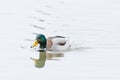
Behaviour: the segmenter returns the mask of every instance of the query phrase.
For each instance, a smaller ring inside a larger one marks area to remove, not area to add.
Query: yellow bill
[[[38,45],[39,44],[37,40],[35,40],[31,47],[32,48]]]

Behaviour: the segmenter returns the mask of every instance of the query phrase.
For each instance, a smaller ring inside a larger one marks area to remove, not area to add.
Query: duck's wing
[[[66,37],[60,36],[56,36],[53,38],[64,38]]]
[[[64,39],[67,37],[59,36],[55,36],[53,37],[49,37],[47,38],[48,42],[48,43],[52,43],[49,45],[53,46],[51,45],[55,43],[57,45],[64,46],[66,44],[66,40]]]
[[[64,46],[66,43],[66,41],[62,42],[59,42],[58,45]]]
[[[68,49],[69,45],[69,41],[67,37],[59,36],[55,36],[53,37],[48,37],[47,39],[48,41],[47,46],[48,46],[47,49],[47,50],[58,51],[62,51],[63,49],[63,51]],[[51,44],[48,45],[48,43],[53,43]],[[49,42],[49,41],[50,41],[51,42]]]
[[[48,37],[49,41],[51,38],[51,40],[57,38],[67,38],[63,36],[55,36],[53,37]]]

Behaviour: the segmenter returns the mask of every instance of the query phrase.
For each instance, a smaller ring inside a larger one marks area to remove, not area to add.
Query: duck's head
[[[32,48],[38,45],[39,44],[40,44],[40,48],[44,49],[45,47],[46,49],[47,40],[46,42],[46,37],[42,34],[38,34],[36,37],[35,41],[34,42],[31,47]]]

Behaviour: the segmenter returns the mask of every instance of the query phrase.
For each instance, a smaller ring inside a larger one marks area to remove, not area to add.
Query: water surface
[[[10,0],[0,1],[0,30],[0,64],[1,62],[0,71],[0,79],[3,80],[49,80],[74,80],[72,79],[78,80],[82,79],[83,80],[119,80],[120,78],[120,50],[120,30],[119,26],[120,18],[119,13],[120,15],[119,7],[120,9],[120,1],[116,0],[102,0],[98,1],[94,0],[89,1],[89,0],[82,1],[76,0],[50,0],[52,1],[46,0],[23,0],[18,1]],[[37,33],[42,33],[48,36],[60,35],[64,36],[69,37],[72,47],[70,51],[62,52],[47,52],[41,53],[36,51],[36,49],[31,49],[30,47]]]

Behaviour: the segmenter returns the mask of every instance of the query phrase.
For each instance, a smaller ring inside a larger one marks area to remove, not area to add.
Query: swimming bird
[[[64,51],[68,50],[70,46],[69,41],[69,39],[65,37],[61,36],[55,36],[46,38],[44,34],[38,34],[36,37],[35,41],[34,42],[31,47],[32,48],[38,45],[39,43],[40,45],[39,44],[40,49],[45,49],[51,51]]]

